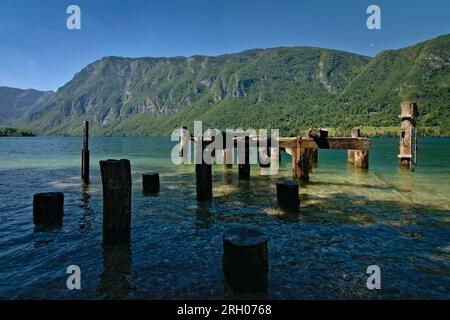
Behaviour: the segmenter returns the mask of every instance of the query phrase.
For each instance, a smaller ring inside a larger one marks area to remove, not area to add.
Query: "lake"
[[[368,171],[358,170],[346,164],[347,150],[319,150],[319,161],[310,174],[310,183],[300,185],[301,210],[299,215],[286,215],[277,208],[275,182],[292,177],[289,155],[283,154],[280,173],[275,176],[260,176],[258,165],[252,165],[251,180],[238,180],[237,165],[225,172],[220,165],[213,167],[213,201],[200,203],[196,201],[194,165],[173,165],[169,157],[174,143],[167,137],[94,137],[90,139],[91,165],[91,185],[83,188],[80,177],[82,137],[38,137],[34,138],[0,138],[0,299],[154,299],[241,298],[308,299],[450,299],[450,138],[422,138],[418,144],[418,166],[414,172],[400,169],[398,163],[398,138],[373,138]],[[232,291],[223,280],[221,261],[222,253],[222,235],[229,228],[243,225],[258,229],[269,236],[269,287],[266,293],[244,295]],[[102,245],[102,191],[98,160],[130,158],[132,169],[132,244],[105,250]],[[65,212],[63,226],[47,230],[35,227],[32,220],[32,197],[35,192],[60,191],[65,192]],[[142,195],[141,174],[147,171],[159,171],[161,178],[161,192],[155,196]],[[81,267],[81,290],[68,290],[66,268],[74,264]],[[381,270],[381,290],[368,290],[366,269],[371,265],[378,265]]]

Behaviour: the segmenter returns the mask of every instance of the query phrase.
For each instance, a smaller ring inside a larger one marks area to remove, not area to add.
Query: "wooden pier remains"
[[[417,139],[416,134],[416,126],[417,108],[417,104],[414,102],[407,101],[409,102],[404,102],[401,106],[401,114],[399,117],[401,121],[400,151],[398,157],[400,162],[400,166],[409,168],[413,169],[416,164]]]
[[[353,150],[359,155],[355,157],[356,161],[355,166],[361,168],[368,168],[368,157],[371,144],[369,138],[355,137],[328,137],[328,131],[321,128],[311,128],[305,137],[278,137],[279,149],[288,153],[292,158],[292,164],[293,180],[301,182],[309,182],[309,173],[314,162],[318,161],[318,149],[342,149]],[[233,147],[244,142],[245,150],[243,155],[237,155],[241,157],[239,165],[239,178],[250,178],[250,164],[249,159],[250,145],[260,146],[260,140],[269,139],[266,137],[258,137],[252,136],[244,132],[227,135],[223,134],[223,159],[229,161],[233,160],[226,149],[227,143],[226,139],[233,139]],[[197,186],[198,184],[201,179],[197,179]],[[191,140],[195,140],[195,138],[191,136]],[[270,146],[273,147],[273,141]]]

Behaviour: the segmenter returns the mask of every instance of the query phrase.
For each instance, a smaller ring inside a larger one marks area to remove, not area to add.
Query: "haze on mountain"
[[[82,131],[82,120],[91,121],[91,132],[96,135],[169,135],[174,129],[184,125],[192,128],[194,120],[203,120],[205,127],[225,128],[279,128],[283,135],[299,135],[308,127],[350,128],[354,126],[397,126],[401,101],[415,100],[419,107],[419,126],[432,127],[435,135],[450,135],[450,35],[445,35],[403,49],[383,51],[373,58],[337,50],[309,47],[284,47],[268,49],[255,49],[212,57],[208,56],[143,58],[106,57],[85,67],[55,93],[0,87],[0,126],[9,125],[28,129],[40,135],[79,135]]]

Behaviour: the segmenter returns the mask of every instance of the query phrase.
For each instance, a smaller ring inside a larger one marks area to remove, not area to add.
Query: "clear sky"
[[[213,55],[240,51],[251,48],[264,48],[280,46],[317,46],[344,50],[372,56],[386,49],[400,48],[450,32],[450,0],[341,0],[148,0],[142,1],[84,0],[0,0],[0,85],[45,90],[54,90],[73,78],[74,74],[90,63],[102,57],[113,55],[132,57],[151,56],[187,56],[196,54]],[[81,30],[68,30],[66,26],[67,8],[71,3],[81,7]],[[366,26],[367,15],[366,10],[371,3],[381,7],[381,30],[369,30]]]

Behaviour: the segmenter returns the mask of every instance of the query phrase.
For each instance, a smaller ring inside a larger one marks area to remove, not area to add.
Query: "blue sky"
[[[329,0],[183,0],[129,0],[125,1],[101,0],[44,0],[38,1],[26,0],[0,0],[0,85],[45,90],[54,90],[73,78],[74,74],[90,63],[104,56],[114,55],[131,57],[152,56],[187,56],[196,54],[211,55],[234,52],[252,48],[263,48],[281,46],[317,46],[344,50],[372,56],[386,49],[400,48],[450,32],[450,0],[409,1],[401,0],[347,0],[343,1]],[[366,26],[366,8],[373,3],[381,7],[382,30],[369,30]],[[67,8],[71,3],[81,7],[81,30],[70,30],[66,28]]]

